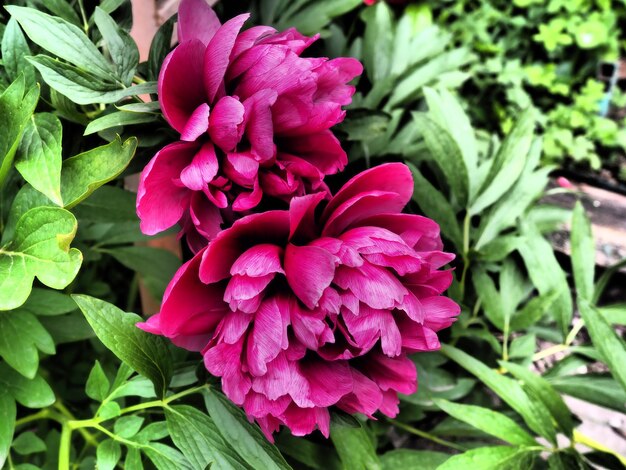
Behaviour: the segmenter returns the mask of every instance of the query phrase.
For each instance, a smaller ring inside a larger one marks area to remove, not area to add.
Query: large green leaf
[[[159,397],[164,397],[172,375],[172,358],[167,347],[167,343],[163,338],[145,332],[137,328],[136,323],[142,320],[138,315],[124,312],[113,305],[101,300],[85,295],[74,295],[73,298],[100,340],[109,349],[119,358],[139,373],[151,380]]]
[[[460,148],[448,130],[436,122],[430,117],[423,113],[413,113],[413,119],[420,130],[434,162],[439,166],[459,205],[463,208],[467,202],[469,193],[469,182],[468,171],[462,154]]]
[[[221,393],[212,390],[208,390],[203,392],[205,405],[213,421],[227,442],[236,443],[236,449],[241,458],[254,469],[261,468],[265,470],[291,469],[276,447],[270,443],[257,426],[250,423],[243,412],[226,399]]]
[[[483,267],[479,265],[472,270],[472,280],[477,294],[481,302],[482,307],[489,321],[501,331],[505,331],[505,324],[507,331],[511,312],[505,308],[503,302],[503,297],[496,288],[494,282]],[[508,292],[503,295],[508,295]]]
[[[11,81],[16,80],[21,72],[23,72],[27,88],[35,85],[35,74],[33,66],[26,60],[26,56],[30,56],[30,50],[23,34],[16,20],[11,18],[7,24],[0,45],[2,53],[2,58],[5,71]]]
[[[373,83],[383,79],[389,74],[393,49],[394,25],[393,13],[390,7],[384,2],[380,2],[374,6],[363,11],[362,17],[366,25],[363,38],[363,60],[369,79]]]
[[[361,424],[353,418],[347,416],[333,415],[331,422],[331,438],[339,455],[345,470],[379,470],[383,468],[377,455],[373,442]]]
[[[558,392],[568,395],[605,407],[613,409],[622,413],[626,402],[626,393],[615,380],[608,376],[593,374],[585,375],[571,375],[552,377],[548,379],[550,383]]]
[[[165,415],[170,435],[173,441],[186,457],[195,469],[204,470],[209,464],[213,467],[226,470],[233,469],[251,469],[237,454],[220,433],[215,424],[209,416],[192,407],[184,405],[165,407]]]
[[[77,155],[64,161],[61,175],[62,193],[62,198],[66,208],[71,208],[86,198],[98,188],[121,174],[131,161],[137,146],[137,139],[133,137],[123,142],[118,136],[113,142]]]
[[[49,15],[35,9],[10,5],[6,7],[9,12],[21,25],[31,40],[42,48],[62,59],[66,60],[76,66],[99,77],[110,79],[114,78],[113,71],[111,66],[97,48],[79,28],[63,19]]]
[[[557,422],[564,433],[571,438],[573,432],[574,426],[570,411],[560,395],[548,382],[540,376],[532,372],[527,368],[514,363],[501,361],[501,365],[509,371],[514,377],[523,382],[524,388],[528,390],[530,395],[542,401]]]
[[[147,445],[141,447],[142,452],[146,454],[150,460],[158,470],[192,470],[193,468],[185,457],[178,450],[163,444],[155,442],[152,442]]]
[[[619,338],[614,328],[606,320],[600,312],[585,299],[581,299],[578,304],[580,312],[595,348],[599,351],[614,378],[621,384],[624,390],[626,390],[626,347],[623,340]]]
[[[97,456],[96,467],[99,470],[114,470],[121,456],[121,447],[119,443],[111,439],[106,439],[98,444],[96,451],[96,458]]]
[[[6,390],[0,388],[0,468],[3,468],[5,462],[11,447],[11,444],[13,439],[14,427],[16,416],[16,410],[15,401],[12,395]]]
[[[523,446],[532,446],[537,444],[533,437],[507,416],[489,409],[478,406],[454,403],[446,400],[439,399],[435,399],[435,403],[444,411],[451,416],[459,420],[467,423],[479,429],[484,432],[494,436],[511,444]]]
[[[30,89],[25,89],[25,82],[22,74],[0,95],[0,187],[1,187],[11,167],[24,129],[36,106],[39,96],[39,87],[34,87]]]
[[[443,463],[437,470],[481,469],[479,470],[516,470],[524,468],[533,468],[528,463],[528,459],[533,457],[538,452],[535,450],[528,450],[522,447],[493,446],[495,447],[482,447],[465,452],[465,453],[453,456]]]
[[[432,451],[405,449],[397,449],[384,453],[380,458],[383,470],[417,469],[424,470],[435,470],[451,456],[445,453]]]
[[[288,27],[294,27],[303,34],[310,35],[316,34],[321,30],[335,17],[351,11],[362,3],[361,0],[335,0],[319,2],[319,1],[310,2],[306,7],[299,11],[295,15],[284,18],[280,18],[279,29],[284,29]]]
[[[85,387],[85,391],[88,397],[100,402],[104,400],[107,396],[110,388],[110,383],[99,362],[96,359],[95,363],[90,372]]]
[[[96,7],[94,15],[95,22],[103,37],[116,68],[117,75],[124,85],[129,86],[132,82],[135,71],[139,61],[139,52],[135,42],[126,31],[119,27],[107,12],[99,7]]]
[[[158,119],[157,115],[150,113],[142,113],[134,112],[120,111],[108,114],[94,120],[89,123],[84,132],[84,135],[90,135],[110,128],[128,125],[140,124],[154,122]]]
[[[591,301],[594,291],[595,253],[595,247],[591,230],[590,222],[586,215],[582,205],[579,200],[575,206],[572,217],[571,228],[571,256],[573,272],[577,293],[579,298]]]
[[[54,393],[46,381],[40,375],[36,375],[33,379],[29,379],[21,375],[4,363],[0,363],[0,390],[5,390],[14,397],[17,402],[26,407],[31,408],[43,408],[55,403],[55,397]]]
[[[70,248],[70,244],[74,237],[77,227],[76,220],[72,214],[64,209],[52,207],[38,207],[30,210],[23,215],[16,224],[14,239],[5,247],[0,248],[0,292],[11,294],[0,296],[0,310],[7,310],[17,308],[25,302],[31,290],[35,275],[43,284],[56,289],[63,289],[75,278],[82,261],[82,254],[75,248]]]
[[[7,363],[21,374],[30,379],[34,378],[38,368],[39,362],[38,350],[48,354],[55,354],[55,347],[53,339],[41,324],[35,315],[20,309],[7,312],[0,312],[0,355]]]
[[[331,446],[317,443],[295,436],[284,430],[279,435],[277,439],[277,445],[282,453],[304,464],[314,470],[340,470],[341,463],[337,454]]]
[[[548,411],[542,403],[531,400],[518,382],[502,375],[463,351],[448,345],[442,345],[441,350],[444,354],[481,380],[487,386],[492,390],[507,404],[521,415],[526,423],[531,429],[551,442],[556,443],[556,433]]]
[[[59,206],[64,206],[61,196],[62,136],[62,126],[60,121],[55,115],[48,113],[39,113],[34,115],[25,129],[15,162],[15,166],[25,180]]]
[[[39,288],[33,288],[30,295],[25,303],[23,304],[22,309],[26,310],[39,316],[54,316],[68,313],[77,309],[76,305],[69,295],[52,290]]]

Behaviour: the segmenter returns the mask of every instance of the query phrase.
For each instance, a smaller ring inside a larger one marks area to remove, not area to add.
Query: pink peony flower
[[[269,440],[282,424],[290,428],[293,435],[305,435],[317,428],[327,437],[329,433],[329,406],[370,416],[379,411],[393,418],[398,412],[398,393],[409,394],[417,390],[416,368],[406,354],[440,348],[436,332],[451,325],[460,309],[453,301],[441,295],[451,283],[452,273],[439,269],[455,257],[443,252],[438,225],[428,218],[400,213],[411,197],[413,185],[410,172],[404,164],[394,163],[379,166],[357,175],[327,202],[321,192],[292,199],[289,209],[245,216],[220,233],[177,272],[166,292],[160,313],[140,325],[144,330],[167,337],[181,347],[202,352],[207,371],[221,378],[224,393],[253,419],[257,421]]]
[[[259,26],[240,32],[249,15],[240,15],[221,25],[214,12],[203,0],[184,0],[180,3],[178,32],[180,43],[164,61],[158,81],[159,98],[163,114],[172,127],[179,132],[181,141],[167,146],[158,152],[142,172],[138,193],[137,208],[143,233],[155,234],[180,222],[193,250],[197,250],[217,234],[224,219],[230,222],[257,206],[265,194],[288,202],[292,197],[325,190],[324,176],[335,173],[345,166],[347,158],[338,141],[329,129],[343,120],[345,113],[341,106],[349,104],[355,88],[346,84],[362,72],[362,65],[353,58],[304,58],[299,55],[318,37],[308,38],[292,29],[279,33],[270,27]]]

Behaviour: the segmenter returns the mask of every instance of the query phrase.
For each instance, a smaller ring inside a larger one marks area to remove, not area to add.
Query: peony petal
[[[245,110],[244,118],[246,125],[246,135],[250,143],[252,155],[260,161],[264,161],[269,160],[274,157],[276,152],[274,142],[274,136],[271,106],[275,103],[277,95],[275,91],[270,89],[263,89],[246,99],[243,103]]]
[[[140,225],[142,232],[148,235],[153,235],[169,228],[179,222],[189,204],[191,193],[187,188],[174,184],[174,180],[178,178],[183,168],[191,162],[198,148],[197,144],[191,143],[178,142],[166,146],[157,153],[141,173],[137,196],[137,213],[141,221]]]
[[[277,357],[282,348],[283,338],[287,333],[287,324],[283,323],[283,319],[275,299],[270,299],[264,301],[255,314],[252,332],[248,337],[246,354],[247,362],[250,372],[254,376],[262,376],[266,374],[268,369],[268,363]]]
[[[174,129],[182,133],[194,111],[201,105],[207,101],[203,82],[203,59],[205,51],[205,46],[200,40],[192,39],[180,44],[166,57],[161,68],[158,81],[158,93],[162,111],[166,119]]]
[[[247,188],[252,188],[258,177],[259,163],[247,152],[243,152],[239,153],[228,153],[224,162],[224,172],[229,179],[238,185]]]
[[[408,394],[414,393],[417,389],[417,374],[415,365],[410,359],[405,356],[391,358],[381,354],[371,353],[361,369],[361,371],[372,380],[378,384],[383,391],[392,390],[399,393]]]
[[[422,306],[425,313],[424,325],[432,330],[437,331],[448,327],[455,322],[460,312],[460,306],[447,297],[437,296],[430,297],[421,299]]]
[[[259,204],[262,198],[263,194],[259,184],[258,180],[257,178],[254,182],[252,191],[244,191],[239,194],[232,204],[232,210],[239,212],[244,212],[254,208]]]
[[[375,266],[365,262],[361,267],[355,268],[351,268],[340,266],[336,269],[334,283],[341,288],[350,291],[362,302],[376,309],[392,309],[400,305],[408,292],[398,279],[386,269]]]
[[[399,330],[392,313],[388,310],[379,310],[370,308],[366,305],[362,305],[357,316],[346,311],[341,317],[356,344],[364,353],[370,349],[380,337],[381,347],[384,354],[390,357],[400,356],[402,343],[402,338]]]
[[[202,103],[196,108],[188,119],[181,134],[181,140],[186,141],[194,141],[208,130],[209,124],[210,107],[207,103]]]
[[[235,149],[241,138],[243,133],[242,124],[244,121],[244,105],[236,98],[229,96],[223,96],[214,107],[209,120],[209,134],[213,142],[225,152],[229,152]]]
[[[319,229],[316,225],[316,221],[315,212],[321,201],[326,198],[326,193],[318,193],[294,198],[290,201],[289,216],[290,229],[289,236],[292,241],[315,239],[319,234]]]
[[[290,243],[287,246],[285,253],[285,270],[287,281],[294,293],[308,308],[313,309],[318,303],[325,289],[329,286],[333,279],[335,271],[335,256],[322,248],[311,246],[296,246]]]
[[[203,145],[194,156],[190,164],[183,169],[180,174],[181,182],[188,188],[195,191],[201,191],[211,182],[216,175],[219,168],[219,164],[217,158],[213,145],[209,142]]]
[[[206,244],[206,240],[212,240],[221,230],[221,224],[223,223],[223,219],[219,209],[215,205],[207,203],[203,193],[195,192],[191,200],[190,209],[190,216],[195,229],[205,240],[204,246]]]
[[[270,244],[261,244],[253,247],[244,252],[235,262],[230,269],[230,275],[244,275],[252,277],[264,276],[271,273],[279,273],[284,274],[281,264],[283,249],[276,245]]]
[[[224,292],[224,301],[228,303],[232,311],[237,311],[239,302],[252,299],[262,293],[274,277],[273,273],[258,277],[249,277],[245,275],[236,275],[232,276]]]
[[[353,383],[352,376],[349,365],[346,361],[337,361],[331,362],[311,360],[299,362],[298,365],[300,372],[309,384],[311,401],[317,406],[322,407],[326,407],[334,405],[344,396],[352,392],[353,388]]]
[[[204,82],[209,104],[213,102],[221,85],[230,60],[230,55],[235,43],[236,38],[241,28],[250,15],[244,14],[231,19],[222,25],[215,33],[206,47],[204,54]]]
[[[178,8],[178,38],[181,43],[193,39],[200,40],[204,45],[208,44],[215,33],[219,28],[221,24],[215,13],[206,0],[182,0]]]
[[[383,400],[383,396],[381,391],[377,384],[355,369],[351,368],[353,384],[353,391],[345,396],[338,402],[337,406],[344,411],[351,413],[362,413],[371,418],[374,413],[381,407]]]

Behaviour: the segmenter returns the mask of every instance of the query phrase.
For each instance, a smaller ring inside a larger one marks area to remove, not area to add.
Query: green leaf
[[[552,443],[556,443],[556,433],[553,425],[549,417],[549,412],[542,403],[531,400],[516,381],[501,375],[478,360],[466,353],[449,345],[441,345],[441,352],[477,377],[506,403],[521,415],[528,426],[535,432],[544,437]]]
[[[205,405],[213,421],[224,437],[227,442],[236,443],[237,453],[253,468],[263,468],[264,470],[291,469],[276,447],[270,443],[257,426],[250,423],[243,412],[235,406],[220,393],[212,390],[205,390],[203,393]]]
[[[96,190],[91,196],[73,209],[73,212],[79,220],[86,220],[94,222],[109,223],[118,225],[125,222],[132,222],[137,220],[136,209],[136,194],[114,186],[106,185]]]
[[[16,168],[25,180],[59,206],[63,205],[60,188],[62,159],[61,149],[62,139],[62,126],[60,121],[55,115],[48,113],[38,113],[33,116],[24,131],[15,163]]]
[[[568,437],[572,437],[574,426],[570,411],[560,395],[548,382],[540,376],[532,372],[525,367],[510,362],[500,361],[500,365],[509,371],[514,377],[523,382],[523,386],[531,395],[543,402],[562,430]]]
[[[435,404],[449,415],[459,420],[467,423],[477,428],[486,433],[494,436],[513,445],[528,446],[536,445],[534,438],[512,420],[503,414],[489,409],[478,406],[453,403],[449,401],[440,399],[435,399]]]
[[[41,323],[53,338],[56,345],[73,342],[80,341],[94,337],[93,331],[82,314],[78,310],[66,315],[51,317],[38,317]]]
[[[98,444],[96,451],[97,465],[97,470],[113,470],[116,466],[121,456],[121,448],[119,443],[111,439],[107,439]]]
[[[55,402],[55,397],[54,393],[48,384],[40,375],[36,375],[32,380],[24,377],[12,369],[4,363],[0,363],[0,390],[5,390],[14,397],[17,402],[28,408],[43,408],[49,406]]]
[[[111,113],[91,121],[85,130],[83,135],[90,135],[114,127],[154,122],[158,120],[158,116],[154,114],[121,111]]]
[[[209,416],[190,406],[180,405],[165,408],[165,415],[169,432],[173,441],[196,470],[203,470],[209,466],[221,469],[246,469],[250,468],[229,445]]]
[[[295,15],[291,16],[285,15],[284,20],[281,16],[281,22],[278,26],[280,30],[290,27],[294,27],[303,34],[308,35],[312,35],[322,30],[333,18],[345,14],[363,3],[359,0],[334,0],[331,2],[311,2]]]
[[[158,396],[163,398],[172,375],[172,359],[164,339],[160,337],[144,332],[137,327],[136,323],[142,320],[138,315],[124,312],[113,305],[101,300],[84,295],[73,295],[72,297],[103,344],[119,358],[139,373],[152,381]]]
[[[151,461],[158,470],[191,470],[193,468],[185,457],[177,450],[163,444],[157,443],[150,443],[147,447],[142,447],[142,451],[146,454]]]
[[[444,453],[432,451],[405,449],[396,449],[385,453],[380,458],[383,470],[417,469],[424,470],[435,470],[451,456]]]
[[[510,345],[509,350],[509,357],[522,360],[529,358],[532,356],[536,349],[537,339],[536,334],[532,333],[531,334],[527,334],[514,338]]]
[[[0,95],[0,186],[3,183],[11,167],[24,129],[36,106],[39,96],[39,88],[35,87],[25,90],[24,79],[22,74]]]
[[[626,401],[626,393],[615,380],[608,376],[603,376],[595,374],[589,374],[585,375],[572,375],[553,377],[548,378],[550,383],[558,392],[568,395],[605,407],[621,412],[623,412]]]
[[[606,320],[600,312],[585,299],[580,299],[578,305],[580,312],[590,336],[593,344],[603,358],[610,370],[612,375],[621,385],[624,390],[626,390],[626,369],[623,364],[626,364],[626,347],[623,340],[619,338],[615,330]]]
[[[98,409],[97,416],[105,420],[115,418],[121,415],[121,409],[118,403],[113,401],[110,401],[105,403]]]
[[[522,447],[493,446],[491,447],[482,447],[468,451],[462,454],[452,456],[440,466],[437,470],[455,470],[464,469],[497,470],[515,470],[523,468],[531,468],[531,466],[523,465],[522,462],[528,464],[527,459],[534,456],[537,451],[533,450],[527,450]]]
[[[413,198],[425,215],[431,218],[436,219],[440,226],[443,235],[455,244],[457,249],[462,249],[463,245],[461,231],[454,210],[446,198],[427,180],[423,176],[419,170],[412,164],[407,162],[407,165],[410,169],[412,173],[414,182],[414,189]]]
[[[7,312],[0,312],[0,354],[6,362],[10,366],[26,377],[31,379],[35,377],[39,364],[39,357],[38,350],[50,354],[55,354],[55,346],[52,338],[34,315],[28,312],[19,310],[14,310]]]
[[[128,165],[134,154],[137,144],[137,139],[133,137],[128,139],[123,143],[118,136],[113,142],[82,153],[64,161],[61,178],[63,200],[66,208],[71,208],[85,199],[99,187],[120,175]]]
[[[99,362],[96,360],[94,365],[91,370],[87,379],[85,390],[88,397],[100,402],[104,400],[107,396],[110,388],[110,383]]]
[[[545,314],[560,295],[559,291],[553,290],[554,291],[549,291],[545,294],[532,298],[522,309],[517,311],[512,317],[510,323],[510,331],[517,331],[526,329],[533,325]]]
[[[148,58],[148,77],[151,81],[157,79],[163,62],[170,50],[171,46],[174,23],[177,19],[177,15],[173,15],[160,26],[151,43]]]
[[[55,15],[64,19],[71,23],[82,27],[82,22],[77,13],[67,0],[31,0],[35,5],[43,7]]]
[[[114,78],[111,66],[97,48],[78,27],[61,18],[48,15],[35,9],[10,5],[5,7],[9,12],[20,24],[31,40],[42,48],[60,58],[65,60],[78,67],[99,77],[109,79]]]
[[[468,171],[462,154],[460,148],[452,136],[447,130],[424,113],[413,113],[413,119],[420,130],[432,157],[432,158],[439,167],[444,175],[447,183],[456,197],[458,204],[463,208],[467,202],[469,191],[469,184]]]
[[[156,85],[153,81],[124,88],[120,87],[113,82],[107,81],[74,66],[59,61],[44,55],[27,58],[40,73],[45,81],[49,86],[75,103],[82,105],[105,103],[114,103],[126,97],[150,93],[156,93]]]
[[[1,47],[4,69],[8,76],[9,80],[13,81],[17,79],[20,73],[24,74],[25,81],[27,88],[35,85],[35,73],[33,67],[26,59],[31,53],[25,38],[15,19],[11,18],[7,24],[2,39],[0,46]]]
[[[132,82],[135,71],[139,62],[139,52],[135,42],[126,31],[119,27],[107,12],[97,6],[94,15],[95,22],[102,35],[111,56],[111,58],[116,67],[117,76],[125,86],[129,86]]]
[[[157,298],[161,298],[165,290],[181,263],[178,257],[169,251],[162,249],[143,246],[129,246],[125,247],[103,249],[102,251],[111,255],[122,264],[130,269],[138,272],[142,275],[148,289]]]
[[[132,438],[134,436],[138,433],[144,421],[144,418],[137,416],[125,416],[116,420],[114,426],[114,432],[116,435],[126,439]]]
[[[365,29],[363,37],[363,61],[369,78],[372,83],[378,82],[388,76],[390,71],[393,48],[394,24],[393,12],[385,2],[380,2],[370,8],[365,9],[362,14],[363,21],[365,22]]]
[[[595,252],[595,246],[591,230],[590,222],[580,201],[577,202],[573,211],[571,226],[571,258],[574,278],[576,286],[578,297],[589,301],[593,298],[594,290]]]
[[[501,198],[505,193],[509,191],[524,169],[534,136],[535,121],[534,112],[530,109],[526,109],[522,114],[513,127],[498,150],[493,163],[482,187],[478,192],[478,196],[471,206],[469,211],[473,215],[478,214]]]
[[[334,414],[331,420],[331,429],[330,436],[342,462],[344,469],[355,470],[378,470],[382,469],[382,465],[376,453],[376,450],[372,441],[365,430],[359,422],[351,417]]]
[[[124,461],[124,470],[143,470],[143,464],[141,458],[141,454],[138,449],[133,447],[129,447],[127,451],[126,457]]]
[[[167,425],[165,421],[156,421],[158,422],[153,422],[146,426],[135,436],[134,440],[141,443],[147,443],[153,441],[157,441],[165,438],[169,436],[169,431]]]
[[[277,441],[277,445],[282,453],[306,465],[314,470],[340,470],[341,464],[338,456],[332,447],[315,443],[290,434],[284,431],[279,434]]]
[[[75,278],[82,261],[82,255],[78,249],[69,246],[75,235],[77,226],[76,220],[72,214],[64,209],[51,207],[39,207],[28,211],[17,222],[13,241],[6,246],[0,249],[0,290],[13,293],[9,298],[0,298],[0,310],[14,309],[25,302],[31,290],[35,275],[43,284],[56,289],[64,288]]]
[[[9,453],[13,436],[15,426],[16,412],[15,400],[6,389],[2,388],[0,391],[0,467],[2,469]]]
[[[479,265],[472,270],[472,279],[475,289],[480,301],[485,314],[491,323],[503,332],[508,323],[511,312],[505,310],[503,303],[503,298],[496,288],[493,280],[487,273],[483,267]]]
[[[30,295],[21,308],[39,316],[55,316],[64,314],[76,310],[77,306],[70,296],[53,290],[38,288],[33,288]]]
[[[20,434],[17,438],[13,441],[12,446],[15,451],[16,452],[21,455],[29,455],[35,453],[47,451],[47,447],[44,441],[33,432],[29,431]]]

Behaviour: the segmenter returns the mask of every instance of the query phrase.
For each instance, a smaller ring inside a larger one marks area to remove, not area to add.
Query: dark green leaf
[[[79,341],[94,337],[94,333],[90,326],[85,319],[81,312],[75,311],[67,315],[48,317],[38,317],[41,323],[54,339],[56,345]]]
[[[277,444],[282,453],[304,464],[314,470],[340,470],[341,464],[338,456],[332,447],[325,445],[315,443],[292,435],[286,431],[282,431],[278,437]]]
[[[347,470],[378,470],[382,469],[382,465],[377,455],[373,442],[361,424],[352,417],[334,414],[331,420],[331,438],[339,456],[343,464],[343,468]]]
[[[102,35],[111,56],[111,58],[116,67],[117,76],[124,85],[129,86],[132,82],[135,71],[139,61],[139,52],[135,42],[126,31],[119,27],[106,11],[96,6],[94,16],[95,22]]]
[[[90,122],[84,132],[84,135],[88,135],[115,127],[122,126],[154,122],[159,118],[154,114],[140,113],[134,112],[118,111],[101,117]]]
[[[11,292],[11,296],[0,297],[0,309],[11,309],[16,308],[25,302],[31,290],[35,275],[43,284],[56,289],[64,288],[75,278],[82,261],[82,254],[76,249],[69,246],[74,237],[77,227],[76,220],[72,214],[64,209],[52,207],[39,207],[26,212],[17,223],[13,241],[0,250],[0,291]]]
[[[159,443],[150,443],[147,447],[142,447],[142,451],[147,455],[157,469],[158,470],[191,470],[193,468],[184,456],[180,452],[173,448]]]
[[[13,441],[12,446],[15,451],[16,452],[21,455],[29,455],[34,453],[43,452],[47,449],[45,442],[33,432],[29,431],[21,434]]]
[[[227,442],[236,443],[237,453],[253,468],[262,468],[266,470],[287,469],[291,468],[284,459],[276,447],[270,443],[257,426],[250,423],[242,411],[236,407],[220,393],[212,390],[203,391],[205,405],[211,418],[224,437]]]
[[[404,449],[396,449],[385,453],[380,458],[383,470],[402,470],[406,469],[435,470],[451,456],[444,453],[432,451]]]
[[[38,113],[33,116],[24,131],[15,162],[15,166],[25,180],[59,206],[63,205],[61,197],[61,176],[62,156],[61,152],[62,134],[62,125],[57,117],[49,113]]]
[[[395,22],[391,8],[384,2],[378,2],[376,5],[363,11],[362,16],[365,25],[365,29],[363,37],[363,61],[369,78],[372,83],[378,82],[388,76],[390,71],[393,48],[393,42]]]
[[[128,165],[134,154],[137,144],[137,139],[133,137],[123,142],[118,136],[113,142],[80,154],[64,161],[61,177],[62,189],[62,197],[66,208],[71,208],[86,198],[99,187],[120,175]]]
[[[489,321],[500,330],[503,331],[508,324],[510,312],[504,308],[502,297],[496,288],[492,279],[487,273],[482,266],[477,266],[472,272],[472,280],[477,294],[481,302],[482,307]]]
[[[571,226],[571,256],[573,272],[577,293],[579,298],[591,301],[594,293],[595,247],[590,222],[586,215],[582,205],[579,200],[575,206],[572,217]]]
[[[82,22],[77,13],[68,2],[67,0],[31,0],[35,5],[39,5],[43,7],[49,11],[53,14],[66,20],[78,26],[82,26]]]
[[[4,68],[10,81],[17,80],[20,73],[24,74],[27,89],[35,84],[35,74],[33,66],[26,60],[26,56],[31,55],[28,45],[24,36],[15,19],[11,18],[7,24],[0,44]]]
[[[511,444],[523,446],[532,446],[537,444],[533,437],[512,420],[503,414],[478,406],[453,403],[445,400],[435,399],[435,403],[444,411],[451,416],[459,420],[467,423],[477,428],[486,433],[494,436]]]
[[[548,312],[550,308],[559,296],[559,291],[550,291],[545,294],[533,298],[520,310],[513,315],[510,322],[510,331],[516,331],[526,329],[538,321],[544,314]]]
[[[2,388],[0,391],[0,467],[2,469],[9,453],[13,436],[15,426],[16,412],[15,400],[8,390]]]
[[[136,204],[136,194],[126,190],[108,185],[105,185],[96,190],[91,196],[73,209],[73,211],[77,218],[97,222],[120,224],[120,223],[136,221],[137,219],[135,204]]]
[[[170,436],[175,443],[196,470],[204,470],[209,464],[213,467],[221,469],[246,469],[250,468],[237,454],[226,441],[209,416],[190,406],[180,405],[165,408],[165,414]]]
[[[522,447],[495,446],[493,447],[482,447],[468,451],[462,454],[453,456],[443,463],[437,470],[481,469],[482,470],[516,470],[524,468],[531,468],[530,466],[521,464],[524,462],[528,463],[527,459],[533,456],[537,451],[533,450],[529,451]]]
[[[88,397],[100,402],[106,398],[109,391],[110,385],[109,381],[100,364],[97,360],[91,370],[87,379],[85,390]]]
[[[155,81],[158,77],[161,66],[164,60],[171,48],[173,29],[174,23],[177,19],[177,15],[174,15],[160,26],[150,45],[148,60],[148,78]]]
[[[98,299],[84,295],[74,295],[73,298],[103,344],[119,358],[139,373],[151,380],[159,397],[164,396],[172,374],[172,359],[165,341],[160,337],[142,331],[135,324],[143,319],[132,313],[127,313],[108,303]]]
[[[78,308],[70,296],[53,290],[38,288],[33,288],[30,295],[25,303],[22,307],[23,310],[27,310],[39,316],[54,316],[68,313]]]
[[[53,391],[44,379],[39,374],[32,379],[27,379],[3,363],[0,363],[0,390],[3,389],[13,396],[17,402],[28,408],[43,408],[48,406],[55,402],[55,397]]]
[[[321,30],[330,22],[332,18],[339,16],[352,10],[361,4],[361,0],[334,0],[331,2],[312,2],[293,16],[289,16],[285,17],[283,23],[278,25],[280,30],[289,27],[294,27],[303,34],[308,35],[315,34]]]

